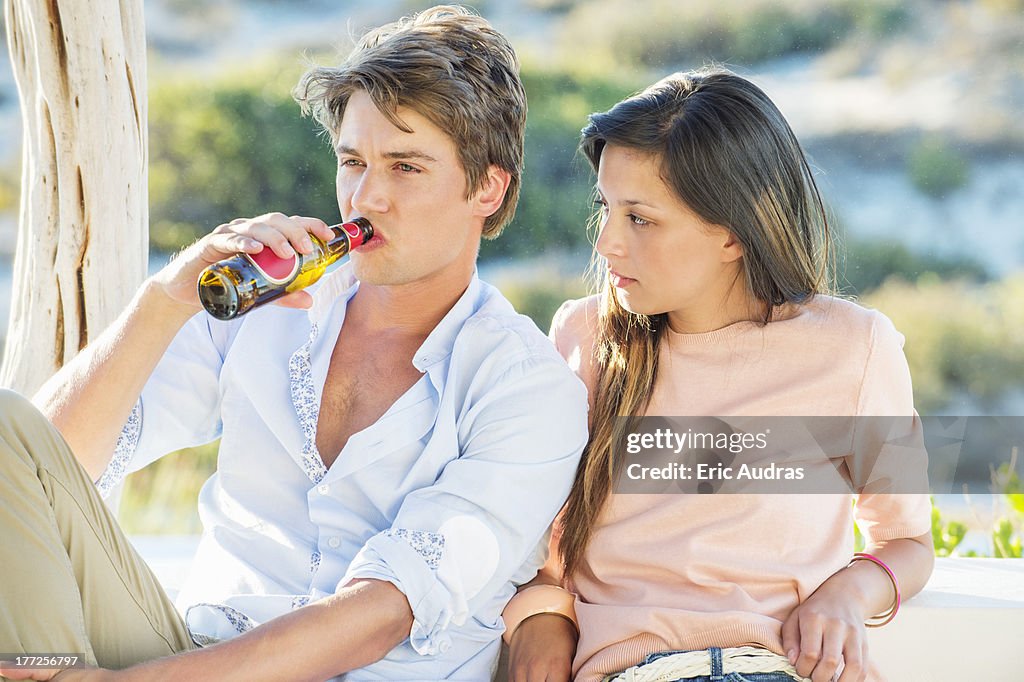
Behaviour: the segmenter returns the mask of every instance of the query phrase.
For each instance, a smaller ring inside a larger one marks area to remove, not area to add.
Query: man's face
[[[347,220],[362,216],[374,225],[375,238],[353,251],[351,259],[356,277],[363,283],[375,285],[398,285],[464,278],[467,272],[472,272],[485,216],[477,196],[466,198],[467,181],[454,144],[449,136],[417,112],[401,106],[397,115],[413,132],[407,133],[394,126],[376,107],[364,91],[358,90],[351,97],[346,107],[337,138],[338,169],[336,183],[337,197],[342,216]]]

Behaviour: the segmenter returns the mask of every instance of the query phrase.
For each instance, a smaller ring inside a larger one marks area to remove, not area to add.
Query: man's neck
[[[353,325],[369,333],[394,333],[425,338],[452,308],[469,286],[473,273],[472,269],[458,277],[446,276],[399,285],[370,285],[363,283],[349,302],[346,314],[346,325]]]

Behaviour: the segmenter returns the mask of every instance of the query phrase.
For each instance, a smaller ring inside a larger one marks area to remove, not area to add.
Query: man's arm
[[[151,661],[121,671],[69,669],[55,675],[53,671],[2,671],[13,679],[50,680],[54,682],[162,682],[166,680],[265,682],[319,682],[379,660],[408,636],[414,618],[405,595],[389,582],[374,580],[354,580],[335,594],[268,622],[234,639],[206,648]]]
[[[238,252],[257,253],[266,245],[284,258],[295,252],[309,253],[313,246],[304,242],[309,231],[321,237],[333,234],[323,221],[310,218],[287,217],[281,214],[268,214],[251,220],[240,219],[221,226],[185,250],[167,266],[143,284],[128,307],[104,333],[68,363],[38,391],[33,401],[59,430],[89,474],[96,480],[108,464],[118,437],[147,380],[174,337],[189,318],[201,309],[196,284],[199,274],[206,266]],[[309,307],[308,294],[297,292],[277,300],[287,305]]]
[[[167,298],[156,281],[147,280],[136,294],[128,307],[109,328],[50,379],[36,394],[33,401],[58,429],[93,480],[97,479],[109,462],[117,438],[146,381],[178,330],[197,310]]]

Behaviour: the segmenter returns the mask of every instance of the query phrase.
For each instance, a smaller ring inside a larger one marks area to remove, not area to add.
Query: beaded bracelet
[[[864,560],[869,561],[880,567],[884,571],[891,581],[894,592],[894,599],[892,605],[886,612],[872,617],[865,623],[866,627],[880,627],[892,621],[899,609],[901,602],[901,595],[897,578],[891,569],[882,561],[877,557],[871,554],[862,552],[856,552],[848,565],[849,566],[858,561]]]

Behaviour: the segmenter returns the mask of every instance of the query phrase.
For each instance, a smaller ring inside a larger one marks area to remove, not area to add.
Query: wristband
[[[535,585],[519,592],[511,599],[505,608],[502,615],[505,624],[504,641],[509,644],[518,626],[529,617],[540,614],[548,614],[557,615],[571,621],[578,634],[579,630],[574,607],[575,595],[563,588],[552,585]]]
[[[871,617],[865,623],[866,627],[880,627],[892,621],[899,609],[901,602],[901,595],[897,578],[892,570],[882,561],[874,555],[862,552],[856,552],[848,565],[849,566],[858,561],[869,561],[880,567],[886,574],[891,581],[894,593],[893,603],[887,611],[881,614]]]

